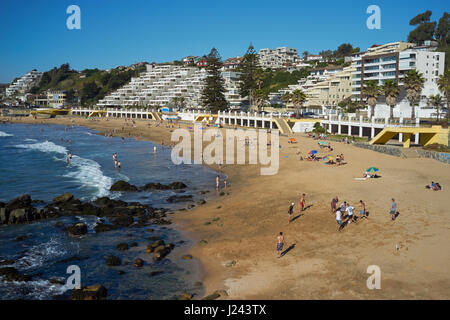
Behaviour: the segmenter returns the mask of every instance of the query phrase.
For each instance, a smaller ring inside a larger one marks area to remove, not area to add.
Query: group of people
[[[113,157],[114,164],[115,168],[121,169],[121,163],[118,159],[117,153],[113,153],[112,157]]]
[[[431,185],[426,185],[425,188],[430,189],[434,191],[438,191],[442,190],[442,189],[441,185],[437,182],[433,182],[432,180]]]
[[[338,231],[341,231],[344,221],[342,220],[346,219],[346,223],[349,224],[353,222],[357,223],[358,218],[354,215],[353,211],[355,208],[345,201],[337,208],[337,204],[339,200],[337,196],[332,199],[331,204],[331,213],[335,213],[338,226]],[[367,217],[366,210],[366,206],[364,202],[360,199],[360,207],[361,205],[360,214],[360,218]],[[347,214],[345,217],[345,212]]]

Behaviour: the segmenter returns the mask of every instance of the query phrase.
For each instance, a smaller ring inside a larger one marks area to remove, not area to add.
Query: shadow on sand
[[[291,245],[286,249],[286,250],[282,252],[281,257],[282,257],[288,253],[290,251],[295,248],[296,244],[295,243]]]

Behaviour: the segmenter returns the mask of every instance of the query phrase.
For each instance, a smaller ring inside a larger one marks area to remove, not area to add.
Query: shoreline
[[[280,137],[280,170],[276,176],[259,176],[259,165],[223,165],[221,172],[225,173],[231,183],[226,189],[229,195],[220,196],[188,211],[182,211],[172,216],[171,221],[194,238],[194,244],[189,253],[201,261],[204,271],[204,288],[206,296],[218,290],[226,290],[229,296],[225,299],[450,299],[450,275],[445,271],[450,261],[448,238],[450,222],[448,211],[450,203],[444,192],[432,192],[424,190],[424,185],[437,180],[446,188],[450,185],[448,165],[429,159],[402,159],[349,145],[333,142],[333,154],[344,153],[348,164],[343,166],[331,166],[299,160],[296,151],[301,150],[303,156],[312,148],[317,148],[317,142],[297,134]],[[350,201],[358,214],[360,198],[365,201],[371,214],[369,218],[348,226],[338,234],[334,217],[330,212],[329,202],[337,194],[340,201]],[[123,119],[95,120],[70,117],[51,119],[14,119],[19,123],[56,123],[70,125],[81,125],[103,132],[125,125]],[[170,129],[154,126],[154,122],[136,119],[136,128],[129,127],[121,134],[156,142],[160,140],[170,141]],[[380,265],[383,275],[382,290],[367,290],[367,265]],[[286,236],[286,247],[293,247],[281,260],[275,257],[275,235],[282,230]],[[381,167],[383,178],[365,182],[354,180],[369,166]],[[400,216],[394,223],[388,218],[389,200],[394,196],[399,204]],[[297,205],[300,193],[306,193],[306,203],[313,205],[303,213],[299,213]],[[287,224],[287,209],[290,202],[296,202],[294,222]],[[295,137],[298,142],[295,146],[287,144],[288,137]],[[204,224],[217,216],[219,223]],[[205,245],[198,244],[203,239],[209,242]],[[234,260],[234,266],[224,266]],[[146,123],[152,123],[152,128],[147,128]],[[218,166],[208,166],[217,171]],[[395,252],[396,243],[401,248]]]

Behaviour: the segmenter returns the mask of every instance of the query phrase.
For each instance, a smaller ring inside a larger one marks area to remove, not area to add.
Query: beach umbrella
[[[334,158],[329,155],[327,155],[327,156],[323,158],[324,162],[329,162],[327,161],[334,160],[332,159]]]
[[[321,145],[326,145],[328,144],[324,141],[319,141],[318,144]]]
[[[296,139],[294,138],[290,138],[288,141],[292,143],[295,143],[296,141]]]
[[[312,150],[308,153],[311,155],[317,154],[319,152],[316,150]]]
[[[371,167],[367,169],[366,172],[372,173],[380,171],[379,170],[379,169],[375,167]]]

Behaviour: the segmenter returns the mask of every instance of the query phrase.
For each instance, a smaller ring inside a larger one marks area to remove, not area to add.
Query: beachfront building
[[[323,62],[325,61],[321,55],[307,55],[305,58],[306,62],[310,62],[314,61]]]
[[[66,93],[65,91],[57,90],[50,90],[46,92],[47,98],[47,106],[53,108],[61,108],[65,105],[66,97]]]
[[[435,112],[433,108],[428,106],[428,96],[440,93],[438,89],[437,82],[438,77],[443,74],[445,62],[445,53],[434,51],[436,46],[430,45],[424,45],[416,47],[414,44],[400,41],[383,45],[374,45],[365,52],[356,53],[352,55],[352,66],[354,70],[352,73],[352,100],[357,101],[364,102],[364,98],[361,94],[361,90],[364,86],[364,83],[369,80],[376,80],[380,86],[387,80],[392,80],[396,82],[400,85],[401,91],[397,105],[394,109],[394,117],[409,117],[411,113],[411,108],[406,98],[406,93],[404,89],[402,80],[407,72],[414,69],[421,73],[425,79],[424,87],[417,111],[417,117],[430,117]],[[383,96],[381,96],[375,109],[375,117],[384,118],[390,111]]]
[[[312,112],[314,108],[319,111],[318,114],[335,114],[340,102],[345,99],[351,97],[352,93],[351,88],[352,90],[352,66],[340,69],[340,71],[331,73],[327,79],[319,82],[305,90],[308,98],[304,106]]]
[[[191,66],[195,65],[201,58],[200,56],[189,56],[182,58],[182,62],[186,67],[187,65]]]
[[[264,69],[270,69],[274,70],[283,68],[284,65],[288,64],[288,65],[296,63],[300,60],[297,49],[288,47],[278,47],[280,48],[272,49],[267,48],[259,50],[259,60],[260,66]]]
[[[171,65],[148,65],[146,71],[141,73],[138,77],[132,78],[130,82],[108,95],[97,103],[97,107],[160,107],[169,104],[173,104],[176,98],[184,98],[184,106],[188,108],[199,108],[201,105],[201,96],[204,86],[204,81],[207,76],[207,72],[205,68],[190,67]],[[238,91],[238,78],[239,74],[236,72],[226,71],[222,73],[225,80],[225,96],[230,106],[237,110],[241,105],[241,101]]]
[[[5,91],[6,96],[12,96],[12,95],[17,93],[19,94],[23,94],[30,89],[35,84],[39,81],[42,75],[42,72],[38,72],[35,68],[33,70],[27,73],[23,76],[14,81]]]

